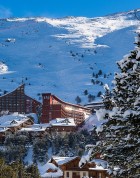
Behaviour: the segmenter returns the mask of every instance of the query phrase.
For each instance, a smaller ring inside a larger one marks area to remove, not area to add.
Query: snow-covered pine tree
[[[101,135],[101,139],[93,150],[93,153],[91,157],[93,157],[95,153],[99,152],[103,155],[104,159],[108,161],[109,165],[109,171],[110,175],[114,178],[140,178],[140,35],[139,33],[136,42],[137,46],[129,55],[125,56],[122,60],[117,63],[121,71],[120,73],[116,73],[114,81],[115,86],[113,90],[113,94],[112,98],[115,103],[116,107],[113,107],[111,111],[106,110],[105,116],[107,112],[109,117],[107,122],[103,124],[103,129],[101,133],[98,133]]]
[[[103,95],[101,95],[105,108],[105,109],[110,110],[112,109],[114,104],[112,98],[112,94],[108,85],[106,83],[104,86],[105,92],[105,94]]]

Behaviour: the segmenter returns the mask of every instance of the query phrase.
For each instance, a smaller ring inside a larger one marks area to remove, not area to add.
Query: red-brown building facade
[[[42,110],[41,120],[39,120],[43,123],[48,123],[51,119],[60,118],[74,118],[76,125],[78,125],[82,123],[85,119],[85,115],[90,113],[90,109],[88,109],[79,105],[76,105],[64,102],[54,95],[53,95],[50,93],[44,93],[46,94],[42,94],[43,101]]]
[[[36,113],[37,111],[37,106],[38,108],[41,104],[41,103],[30,97],[25,94],[24,89],[24,84],[23,84],[13,91],[2,96],[0,96],[0,112],[5,111],[9,111],[11,113],[15,112],[22,113]]]
[[[82,106],[73,104],[67,103],[61,100],[57,97],[56,96],[51,94],[52,93],[46,93],[42,94],[42,97],[43,103],[41,103],[38,101],[26,95],[24,89],[25,85],[23,84],[13,91],[2,96],[0,96],[0,113],[4,111],[8,111],[11,113],[15,112],[28,114],[29,113],[37,113],[40,117],[40,122],[43,123],[49,123],[52,119],[61,118],[74,118],[76,125],[78,125],[82,123],[85,119],[85,115],[88,113],[90,113],[90,109],[86,108]]]

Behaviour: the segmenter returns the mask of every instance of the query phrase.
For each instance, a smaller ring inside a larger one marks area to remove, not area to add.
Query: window
[[[98,178],[102,178],[102,174],[100,172]]]
[[[86,172],[83,172],[83,176],[86,176]]]
[[[66,178],[69,178],[69,172],[66,172]]]

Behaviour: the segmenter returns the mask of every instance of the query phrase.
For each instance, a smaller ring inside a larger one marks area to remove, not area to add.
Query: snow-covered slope
[[[97,18],[75,17],[68,17],[60,19],[38,18],[26,18],[4,19],[0,19],[0,91],[2,94],[4,90],[9,91],[17,87],[21,82],[25,82],[26,86],[26,93],[34,98],[39,99],[40,97],[39,93],[46,92],[54,93],[64,100],[74,102],[77,95],[79,95],[82,99],[83,103],[87,103],[87,96],[83,95],[84,90],[88,89],[88,93],[97,96],[98,91],[103,91],[103,87],[99,82],[108,83],[111,87],[111,82],[114,72],[117,70],[116,61],[121,59],[126,54],[134,47],[133,43],[135,34],[134,32],[139,26],[139,21],[137,20],[133,11]],[[103,74],[97,78],[92,76],[93,71],[96,75],[101,68]],[[95,83],[93,86],[91,79],[94,79]],[[104,74],[106,74],[105,79]]]

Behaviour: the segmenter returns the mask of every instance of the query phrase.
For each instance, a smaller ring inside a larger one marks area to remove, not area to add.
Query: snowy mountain
[[[26,93],[32,97],[40,100],[40,93],[45,92],[49,92],[53,93],[64,100],[74,102],[77,95],[81,97],[83,104],[88,102],[87,96],[83,94],[85,90],[88,90],[88,94],[97,95],[99,91],[103,91],[103,84],[107,83],[112,86],[111,82],[113,78],[114,73],[117,69],[116,61],[120,60],[127,53],[134,48],[133,42],[134,42],[135,32],[139,27],[140,23],[136,17],[134,11],[122,13],[96,18],[76,17],[68,17],[59,19],[41,18],[42,17],[34,18],[24,18],[4,19],[0,19],[0,93],[3,94],[4,92],[13,90],[23,81],[26,85]],[[99,100],[100,98],[96,96],[96,100]]]

